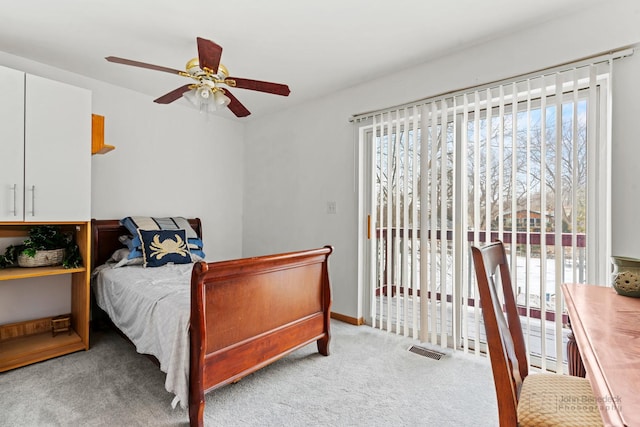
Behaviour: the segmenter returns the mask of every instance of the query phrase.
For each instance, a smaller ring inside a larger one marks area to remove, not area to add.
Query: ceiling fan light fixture
[[[202,85],[196,89],[196,96],[200,103],[211,103],[214,97],[214,95],[212,89],[207,85]]]
[[[213,95],[209,96],[206,92],[208,88],[196,87],[191,90],[183,94],[183,97],[191,104],[195,107],[202,113],[207,113],[211,112],[215,110],[215,106],[213,102]],[[202,94],[205,93],[204,97]]]
[[[188,101],[202,113],[209,113],[226,108],[232,100],[229,97],[225,95],[223,90],[218,88],[210,82],[205,82],[195,87],[183,95]]]
[[[230,98],[225,95],[223,90],[219,89],[213,93],[214,101],[216,105],[216,107],[224,108],[224,107],[228,106],[231,101]]]

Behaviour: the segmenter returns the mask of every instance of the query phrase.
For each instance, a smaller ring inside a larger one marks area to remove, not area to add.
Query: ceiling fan
[[[236,77],[230,77],[227,68],[220,62],[223,48],[212,41],[197,37],[197,43],[198,57],[187,62],[184,71],[122,58],[111,56],[106,57],[106,61],[175,74],[193,79],[195,82],[180,87],[154,100],[155,103],[168,104],[177,100],[183,96],[196,105],[203,111],[215,110],[219,107],[227,107],[238,117],[245,117],[252,113],[232,94],[227,87],[231,87],[252,90],[284,96],[288,96],[290,92],[288,85]],[[228,86],[223,88],[222,85]]]

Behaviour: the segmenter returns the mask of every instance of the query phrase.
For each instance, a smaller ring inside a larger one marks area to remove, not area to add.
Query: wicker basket
[[[36,251],[35,257],[31,257],[23,254],[18,255],[18,265],[21,267],[33,267],[50,266],[57,265],[61,264],[64,258],[65,254],[65,248],[61,249],[47,250]]]

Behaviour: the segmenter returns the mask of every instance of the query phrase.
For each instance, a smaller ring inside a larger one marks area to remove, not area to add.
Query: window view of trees
[[[475,130],[474,116],[470,114],[466,126],[467,142],[468,223],[471,229],[487,230],[487,203],[489,207],[491,230],[498,230],[500,223],[509,232],[513,226],[512,200],[516,202],[516,231],[539,231],[543,222],[547,231],[555,231],[555,215],[561,215],[562,231],[585,232],[586,201],[586,99],[576,103],[563,103],[561,117],[560,166],[558,170],[557,147],[556,105],[547,105],[544,126],[540,107],[516,114],[515,147],[513,142],[514,134],[513,113],[505,114],[501,124],[496,113],[489,121],[484,110],[478,121],[479,129]],[[390,220],[394,227],[410,227],[419,220],[421,179],[420,162],[420,146],[414,147],[415,141],[421,139],[420,129],[414,139],[413,130],[401,131],[376,137],[376,190],[379,212],[378,219]],[[442,152],[441,143],[443,136],[441,126],[437,125],[434,133],[430,127],[426,132],[427,177],[429,185],[441,185]],[[454,152],[453,123],[449,122],[444,134],[447,139],[445,154],[446,179],[444,191],[436,191],[436,206],[441,207],[441,197],[446,198],[448,222],[453,220],[453,158]],[[403,213],[405,204],[411,214],[414,202],[419,211],[415,219],[410,213],[406,225],[404,215],[395,215],[396,211]],[[480,212],[480,223],[474,224],[475,210]],[[556,204],[556,190],[560,190],[562,203]],[[385,217],[388,211],[392,214],[391,219]],[[437,146],[432,157],[433,143]],[[478,179],[474,177],[477,165]],[[428,210],[431,203],[425,203]],[[500,204],[503,212],[500,218]]]
[[[544,119],[540,107],[517,112],[514,129],[513,113],[509,112],[501,118],[495,112],[490,118],[484,110],[477,120],[470,113],[466,126],[467,189],[468,223],[470,229],[512,231],[527,232],[540,232],[543,224],[546,232],[554,232],[559,214],[562,232],[584,233],[586,228],[586,99],[576,103],[563,103],[560,116],[561,124],[558,132],[556,104],[546,105]],[[423,179],[420,167],[420,146],[421,132],[418,128],[415,138],[412,131],[395,131],[376,136],[376,168],[377,226],[409,227],[420,223],[420,195]],[[442,198],[446,199],[446,224],[453,222],[454,144],[453,122],[448,122],[444,135],[440,125],[426,130],[423,150],[427,156],[426,171],[427,198],[436,197],[435,204],[437,208],[435,229],[442,225]],[[446,159],[442,161],[442,144],[443,134],[447,141],[444,152]],[[433,205],[430,199],[422,203],[428,211]],[[559,190],[561,203],[555,202]],[[442,181],[442,167],[446,178]],[[431,186],[437,186],[437,191],[432,191]],[[409,215],[404,215],[405,204]],[[430,210],[426,218],[432,218]]]
[[[471,210],[478,209],[482,212],[477,228],[486,230],[486,203],[490,204],[491,220],[491,229],[497,230],[501,225],[506,232],[512,230],[515,221],[517,231],[539,232],[543,223],[547,232],[555,231],[557,214],[563,231],[585,233],[586,193],[586,100],[576,103],[563,103],[561,113],[560,133],[558,129],[556,105],[547,105],[544,124],[541,108],[518,112],[514,131],[513,113],[506,114],[501,124],[498,117],[491,117],[489,127],[487,118],[480,119],[480,128],[476,135],[473,122],[469,121],[467,131],[469,162],[467,170],[469,186],[469,205]],[[476,158],[480,160],[477,165],[480,172],[478,181],[474,180]],[[473,199],[475,192],[480,192],[480,205],[476,206]],[[470,211],[469,224],[474,227],[474,214]],[[556,203],[556,191],[560,192],[561,204]],[[514,198],[516,207],[515,216],[511,211]],[[502,186],[497,178],[503,173]],[[560,135],[559,153],[557,142]],[[500,203],[503,213],[500,218]],[[501,145],[504,152],[500,156]]]

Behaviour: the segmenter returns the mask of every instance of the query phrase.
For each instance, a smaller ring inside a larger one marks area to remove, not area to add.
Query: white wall
[[[348,120],[351,115],[404,103],[446,92],[502,79],[640,42],[640,3],[634,0],[612,0],[569,16],[510,35],[344,91],[332,92],[329,85],[326,98],[250,122],[246,130],[243,254],[247,256],[277,251],[302,249],[328,244],[335,246],[330,268],[334,294],[333,311],[347,316],[362,317],[357,282],[357,198],[355,132]],[[636,159],[640,158],[640,143],[636,143],[640,70],[640,51],[634,57],[621,61],[616,68],[614,92],[613,153],[613,254],[640,257],[640,226],[637,219],[639,201]],[[326,201],[337,201],[337,215],[326,214]]]
[[[93,95],[93,113],[105,116],[105,143],[117,146],[115,150],[107,154],[92,156],[92,217],[100,219],[117,219],[129,215],[177,216],[200,217],[202,221],[206,256],[212,260],[236,258],[242,255],[242,209],[244,138],[243,124],[222,118],[205,116],[188,107],[154,104],[151,97],[0,52],[0,65],[90,89]],[[0,324],[59,314],[68,311],[69,298],[65,294],[65,283],[45,286],[21,281],[19,295],[13,282],[0,283]]]
[[[613,85],[614,98],[612,140],[613,144],[612,159],[612,255],[640,258],[640,168],[638,164],[640,160],[640,128],[638,124],[640,116],[640,46],[633,56],[622,61],[615,66]]]

